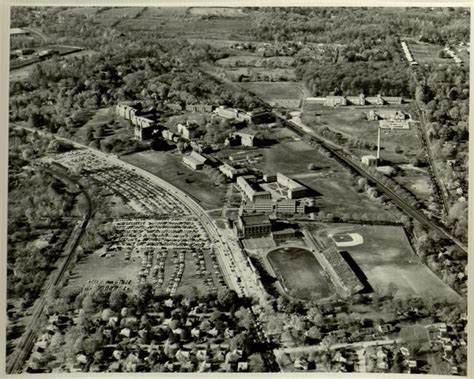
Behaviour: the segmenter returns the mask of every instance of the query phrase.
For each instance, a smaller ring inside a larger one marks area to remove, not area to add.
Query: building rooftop
[[[10,33],[11,35],[24,34],[28,34],[29,32],[29,31],[19,28],[12,28],[10,29]]]
[[[264,215],[248,215],[244,216],[240,216],[243,225],[248,226],[258,226],[269,225],[271,224],[269,219],[268,216]]]

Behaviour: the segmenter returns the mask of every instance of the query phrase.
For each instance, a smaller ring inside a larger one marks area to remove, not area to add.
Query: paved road
[[[76,183],[87,199],[87,210],[82,220],[78,222],[72,232],[64,249],[66,257],[59,270],[53,279],[49,281],[43,294],[34,304],[30,321],[26,327],[24,332],[19,342],[16,346],[14,351],[8,358],[6,364],[6,372],[10,374],[20,373],[24,366],[26,360],[30,354],[36,340],[43,314],[47,301],[48,295],[61,283],[65,273],[68,271],[75,255],[75,251],[86,228],[92,211],[92,205],[91,200],[87,192],[73,178],[67,177],[68,181]],[[55,175],[60,179],[66,175]]]
[[[427,151],[429,162],[430,174],[436,190],[438,196],[442,202],[445,214],[447,214],[449,210],[449,206],[447,193],[443,183],[441,179],[435,162],[433,156],[432,150],[429,141],[427,132],[424,112],[421,108],[418,101],[415,102],[417,106],[420,120],[419,127],[420,133],[422,138],[422,142],[426,151]]]
[[[375,183],[378,189],[385,193],[396,205],[406,213],[427,227],[438,232],[451,241],[467,254],[467,246],[449,232],[444,229],[441,225],[430,219],[421,212],[414,208],[393,190],[381,182],[371,174],[365,170],[365,168],[350,159],[348,153],[343,150],[340,146],[319,136],[311,129],[300,122],[295,122],[292,120],[288,120],[285,116],[279,115],[286,121],[287,125],[301,135],[308,135],[322,145],[333,154],[341,161],[356,171],[362,176]]]
[[[202,223],[217,250],[217,257],[225,279],[229,287],[237,292],[240,297],[245,294],[242,283],[237,281],[237,277],[233,271],[236,266],[229,248],[223,240],[213,220],[206,212],[192,197],[168,182],[154,175],[147,171],[123,161],[115,156],[104,153],[82,144],[69,139],[57,136],[50,133],[14,123],[10,123],[11,126],[33,132],[37,132],[41,135],[55,138],[70,143],[75,147],[81,149],[86,149],[92,153],[115,164],[123,167],[151,180],[155,184],[166,190],[173,196],[177,197]]]
[[[385,340],[363,341],[351,343],[337,343],[330,346],[329,349],[332,350],[343,348],[365,348],[371,346],[376,346],[389,345],[397,343],[398,344],[403,341],[400,339],[383,339]],[[302,346],[287,348],[275,349],[275,354],[277,355],[283,353],[295,353],[314,352],[323,351],[327,348],[319,344],[317,345]]]

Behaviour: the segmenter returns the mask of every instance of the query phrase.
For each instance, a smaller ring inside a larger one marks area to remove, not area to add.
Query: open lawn
[[[218,187],[214,186],[208,176],[203,171],[195,171],[182,164],[182,155],[152,151],[146,151],[129,155],[123,157],[123,160],[146,170],[169,182],[187,193],[196,200],[204,209],[213,209],[222,207],[225,201],[226,187],[224,186]]]
[[[366,214],[371,218],[388,220],[392,220],[392,216],[378,203],[370,199],[365,195],[357,192],[352,186],[352,174],[333,159],[324,156],[304,141],[281,142],[268,148],[257,149],[264,156],[254,166],[265,173],[272,173],[281,172],[289,175],[315,191],[316,195],[316,207],[328,214],[332,213],[337,215],[348,214],[355,214],[359,215]],[[315,170],[308,170],[308,164],[313,163],[317,166]]]
[[[378,121],[368,121],[365,114],[373,108],[368,108],[346,107],[348,108],[328,109],[320,110],[320,125],[324,125],[348,138],[357,139],[374,144],[377,144]],[[407,160],[418,153],[421,147],[421,142],[418,138],[415,127],[408,130],[383,130],[381,136],[381,156],[386,159],[387,153],[390,158],[397,159],[396,155],[402,155]],[[402,105],[401,110],[410,113],[410,109]],[[352,148],[353,152],[358,155],[359,148]]]
[[[439,58],[439,52],[444,48],[439,45],[417,42],[408,42],[409,48],[415,60],[422,64],[436,64],[434,65],[443,64],[454,64],[454,60],[450,58]]]
[[[277,277],[285,291],[290,295],[303,300],[315,299],[319,300],[327,298],[333,294],[334,290],[324,271],[312,253],[306,249],[288,247],[284,248],[279,248],[270,252],[267,257]]]
[[[431,194],[431,179],[426,169],[419,169],[407,164],[424,150],[416,128],[413,123],[409,130],[381,130],[381,159],[380,166],[390,166],[398,168],[394,178],[402,185],[412,192],[421,200],[426,200]],[[317,111],[314,107],[311,111],[320,115],[317,119],[313,118],[314,122],[309,122],[305,124],[317,130],[318,125],[326,126],[333,131],[340,133],[349,140],[358,140],[362,142],[367,142],[375,146],[377,143],[378,121],[368,121],[365,114],[372,108],[347,107],[335,109],[321,108]],[[356,147],[345,147],[360,158],[364,155],[374,154],[374,151],[362,146]],[[400,109],[411,114],[411,106],[404,105]]]
[[[318,233],[325,234],[333,234],[338,232],[359,233],[364,238],[364,244],[345,248],[366,276],[371,287],[382,292],[386,291],[389,284],[394,283],[398,289],[395,296],[401,298],[411,295],[424,296],[432,296],[439,299],[444,298],[453,301],[460,299],[459,295],[444,283],[420,261],[412,249],[402,227],[394,226],[375,226],[359,225],[333,224],[323,230],[319,229]]]
[[[302,96],[302,91],[303,91],[301,82],[245,82],[243,83],[238,83],[241,87],[253,93],[254,93],[265,101],[271,101],[277,99],[300,99]]]

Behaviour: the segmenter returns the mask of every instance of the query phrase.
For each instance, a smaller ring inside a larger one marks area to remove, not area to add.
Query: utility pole
[[[381,135],[381,129],[379,125],[378,129],[377,146],[377,156],[376,154],[377,162],[380,158],[380,151]]]

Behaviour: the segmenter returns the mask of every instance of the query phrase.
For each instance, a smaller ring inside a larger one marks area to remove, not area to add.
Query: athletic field
[[[319,300],[327,298],[333,294],[334,290],[330,282],[329,278],[325,277],[324,271],[314,256],[310,251],[300,248],[289,247],[285,248],[280,248],[272,251],[266,256],[284,290],[291,296],[303,300],[307,300],[312,299]]]

